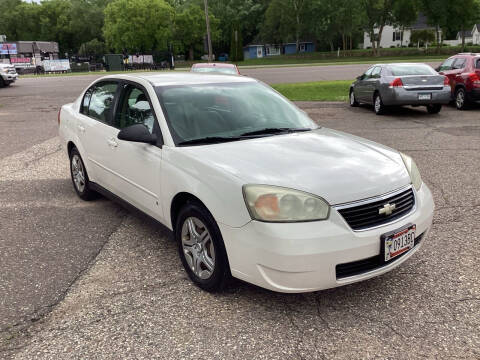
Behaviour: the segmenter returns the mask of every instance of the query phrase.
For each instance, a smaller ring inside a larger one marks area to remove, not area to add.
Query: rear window
[[[395,76],[399,76],[420,75],[435,75],[436,73],[430,66],[426,65],[392,65],[389,67],[392,75]]]
[[[211,72],[227,74],[237,74],[237,72],[235,68],[231,67],[195,67],[191,70],[194,72],[210,73]]]

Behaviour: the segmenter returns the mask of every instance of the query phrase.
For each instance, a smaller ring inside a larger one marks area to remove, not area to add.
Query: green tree
[[[427,44],[432,42],[435,41],[435,33],[431,30],[425,29],[423,30],[418,30],[412,31],[411,38],[411,43],[413,44],[417,43],[418,44],[423,44],[427,45]]]
[[[196,4],[190,2],[176,8],[174,37],[177,44],[181,45],[176,47],[182,51],[188,51],[188,56],[190,60],[194,60],[194,49],[201,47],[203,52],[203,43],[206,32],[205,14],[203,8]],[[212,42],[213,42],[218,40],[220,35],[218,28],[219,22],[213,14],[209,14]]]
[[[106,42],[109,47],[118,51],[125,49],[129,51],[151,51],[155,49],[167,49],[167,43],[172,36],[174,11],[172,7],[163,0],[115,0],[108,4],[105,10],[105,16],[104,35]]]
[[[448,2],[449,23],[448,26],[452,26],[461,31],[462,37],[462,51],[466,50],[465,49],[465,30],[469,30],[473,28],[473,25],[478,18],[480,10],[480,4],[475,0],[456,0],[454,1]]]
[[[271,0],[209,0],[209,5],[210,11],[219,21],[218,27],[219,31],[219,36],[217,44],[222,50],[227,51],[231,46],[231,37],[232,31],[236,30],[241,32],[241,36],[246,45],[255,39],[258,35],[263,21],[265,12],[267,5]]]
[[[241,31],[237,28],[233,26],[231,34],[231,39],[230,56],[229,60],[235,62],[239,61],[243,61],[244,57],[243,52],[243,46],[242,35]]]
[[[394,19],[393,8],[394,0],[361,0],[361,5],[364,12],[363,26],[370,38],[374,55],[378,54],[377,50],[380,46],[383,30],[385,26],[393,23]],[[376,32],[377,28],[379,32]]]

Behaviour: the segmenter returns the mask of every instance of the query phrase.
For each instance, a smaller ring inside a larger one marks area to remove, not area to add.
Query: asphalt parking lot
[[[0,358],[27,359],[189,359],[354,359],[358,358],[381,359],[480,359],[480,243],[480,108],[462,113],[447,107],[438,115],[430,115],[420,108],[406,108],[378,117],[367,107],[353,109],[341,103],[299,103],[320,125],[355,134],[396,148],[414,157],[426,182],[433,191],[436,207],[433,227],[421,250],[402,266],[383,276],[357,284],[310,294],[290,295],[273,293],[235,280],[224,293],[212,295],[201,291],[191,284],[181,266],[171,235],[163,228],[104,199],[86,204],[76,197],[69,179],[68,162],[55,136],[58,105],[73,100],[85,84],[86,79],[72,77],[20,82],[6,92],[0,90],[0,257],[2,268],[0,281]]]

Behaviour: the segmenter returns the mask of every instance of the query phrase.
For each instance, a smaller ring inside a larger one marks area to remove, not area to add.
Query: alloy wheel
[[[85,172],[82,161],[81,161],[80,157],[76,154],[74,154],[71,159],[72,173],[74,183],[77,190],[81,193],[85,190],[86,181],[85,180]]]
[[[355,98],[354,93],[352,90],[350,93],[350,104],[352,107],[355,103]]]
[[[457,108],[462,109],[464,107],[465,101],[465,93],[461,90],[457,92],[456,101]]]
[[[182,247],[186,262],[193,273],[199,278],[205,280],[211,277],[215,269],[215,247],[209,231],[204,223],[199,219],[195,217],[187,217],[182,225],[181,236]]]
[[[378,113],[381,111],[381,100],[380,96],[377,95],[375,99],[375,105],[374,103],[375,108],[375,112]]]

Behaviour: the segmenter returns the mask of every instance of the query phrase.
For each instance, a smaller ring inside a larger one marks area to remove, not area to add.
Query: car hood
[[[361,138],[325,128],[309,132],[279,135],[249,140],[202,146],[186,147],[182,148],[187,156],[240,178],[246,184],[263,184],[281,186],[308,192],[322,197],[332,205],[359,200],[383,194],[400,188],[411,183],[409,175],[398,152],[389,148]]]

